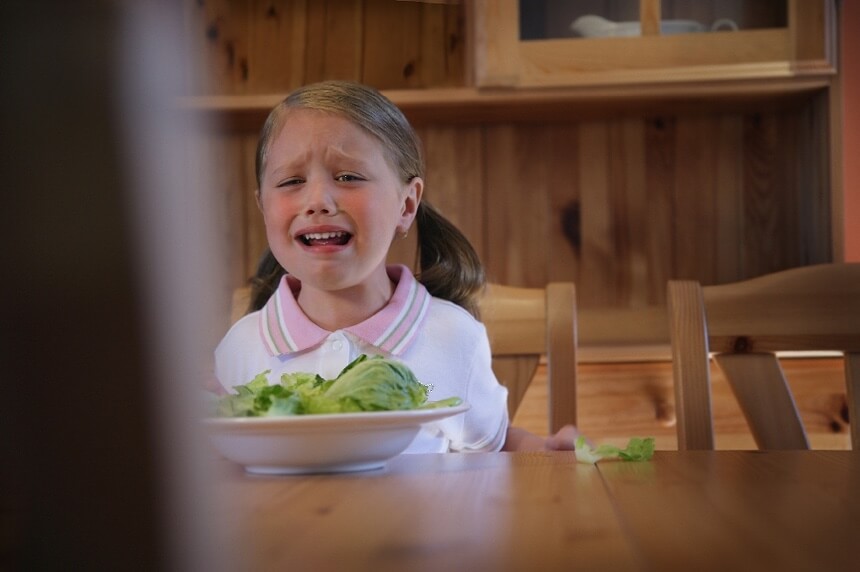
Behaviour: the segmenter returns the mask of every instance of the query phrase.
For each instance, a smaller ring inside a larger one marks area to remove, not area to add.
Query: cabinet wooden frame
[[[786,78],[814,75],[830,75],[834,73],[835,5],[833,0],[788,0],[788,24],[785,28],[742,30],[730,33],[659,35],[659,0],[639,0],[644,35],[633,37],[557,39],[526,41],[519,40],[519,0],[474,0],[470,17],[474,60],[471,64],[475,85],[484,88],[497,88],[642,84]]]

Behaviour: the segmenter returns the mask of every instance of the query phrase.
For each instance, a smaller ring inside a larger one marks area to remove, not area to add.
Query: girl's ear
[[[423,193],[423,180],[419,177],[414,177],[409,181],[408,186],[404,195],[401,211],[401,220],[398,226],[398,231],[405,234],[409,229],[416,215]]]
[[[261,195],[260,190],[259,188],[255,190],[255,199],[257,206],[261,213],[263,212],[263,208],[261,200]]]

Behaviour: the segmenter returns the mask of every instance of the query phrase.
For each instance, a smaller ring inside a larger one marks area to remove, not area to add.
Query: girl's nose
[[[333,215],[338,211],[337,206],[333,192],[333,186],[327,181],[317,180],[307,185],[307,200],[305,210],[305,215],[318,214]]]

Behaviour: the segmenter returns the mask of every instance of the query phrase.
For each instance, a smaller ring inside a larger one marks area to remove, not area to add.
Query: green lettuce
[[[283,374],[278,384],[270,385],[268,379],[269,370],[261,373],[248,383],[234,387],[236,393],[221,397],[218,404],[217,415],[227,417],[247,417],[399,410],[423,409],[453,406],[461,403],[460,398],[454,397],[428,403],[429,387],[419,382],[413,373],[405,364],[379,356],[370,358],[366,355],[362,355],[345,367],[335,379],[326,379],[316,374],[304,373]]]
[[[635,437],[630,439],[627,445],[624,449],[608,444],[603,444],[593,449],[587,442],[584,436],[579,436],[575,443],[575,454],[578,462],[594,464],[603,459],[620,459],[624,461],[646,461],[652,458],[655,448],[655,441],[653,437],[641,438]]]

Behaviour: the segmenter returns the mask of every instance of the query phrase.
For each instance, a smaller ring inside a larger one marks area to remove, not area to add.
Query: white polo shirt
[[[292,276],[285,276],[276,291],[261,310],[247,315],[235,323],[215,350],[215,375],[225,388],[246,383],[265,370],[270,370],[269,383],[278,383],[283,373],[312,372],[331,379],[360,354],[379,355],[399,360],[409,366],[422,383],[431,387],[429,400],[458,396],[472,407],[468,412],[425,426],[406,452],[497,451],[503,445],[508,424],[506,388],[500,385],[492,372],[490,347],[484,326],[460,306],[431,296],[404,265],[388,266],[388,275],[397,285],[389,304],[360,324],[332,332],[323,329],[308,319],[295,300],[302,284]]]

